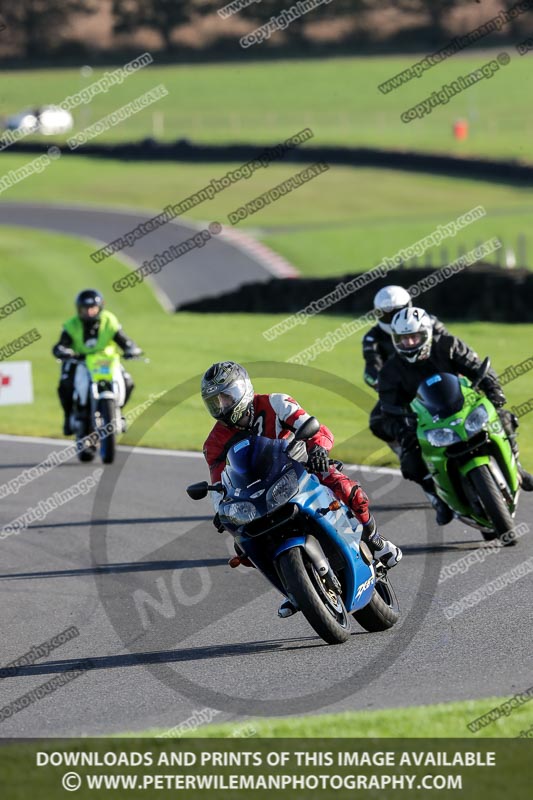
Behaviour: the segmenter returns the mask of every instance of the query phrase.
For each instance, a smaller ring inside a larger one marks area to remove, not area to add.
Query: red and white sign
[[[0,405],[26,404],[33,403],[32,365],[30,361],[10,362],[6,362],[0,361]]]

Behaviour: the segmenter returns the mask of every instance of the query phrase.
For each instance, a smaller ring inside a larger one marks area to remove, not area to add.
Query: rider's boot
[[[289,599],[285,599],[281,604],[278,610],[278,617],[283,618],[287,618],[296,614],[299,610]]]
[[[454,514],[451,508],[441,499],[435,495],[429,499],[436,513],[436,522],[438,526],[444,526],[450,523],[454,519]]]
[[[436,512],[436,521],[438,526],[443,526],[452,521],[454,517],[454,513],[450,507],[441,499],[436,495],[434,483],[432,479],[428,477],[422,483],[422,487],[428,499]]]
[[[390,541],[383,538],[379,532],[373,515],[370,515],[369,520],[363,524],[363,530],[361,540],[367,544],[374,558],[378,560],[384,566],[388,569],[390,569],[400,562],[403,555],[401,549]]]

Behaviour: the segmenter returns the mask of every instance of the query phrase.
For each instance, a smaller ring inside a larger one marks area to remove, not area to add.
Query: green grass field
[[[238,141],[270,142],[283,139],[308,126],[314,130],[317,143],[335,143],[512,156],[531,160],[530,138],[533,131],[533,111],[524,98],[530,94],[532,77],[528,56],[520,57],[512,47],[507,49],[512,61],[489,80],[482,81],[453,98],[447,105],[436,107],[429,116],[404,125],[399,115],[458,77],[471,72],[496,57],[500,49],[456,55],[387,95],[380,93],[378,85],[419,60],[417,56],[321,59],[288,61],[237,63],[185,66],[149,66],[74,111],[77,133],[162,82],[169,92],[168,96],[102,135],[102,140],[134,140],[154,134],[154,112],[163,116],[163,132],[156,125],[155,132],[164,139],[186,138],[207,142]],[[58,103],[98,79],[105,72],[101,68],[85,78],[79,69],[5,71],[2,104],[5,113],[13,113],[38,104]],[[452,123],[461,116],[470,119],[471,133],[467,142],[456,142],[451,135]]]
[[[508,698],[487,698],[487,699],[390,709],[352,712],[293,718],[252,719],[236,723],[214,724],[203,726],[193,731],[182,729],[175,732],[174,736],[210,738],[239,737],[318,738],[336,737],[357,738],[467,738],[471,739],[488,738],[517,737],[531,727],[532,719],[531,709],[526,704],[515,709],[510,715],[501,717],[475,734],[468,729],[467,724],[504,702]],[[157,736],[166,732],[160,729],[147,731],[144,736]]]
[[[304,406],[335,431],[337,444],[336,455],[345,460],[374,463],[391,463],[392,456],[367,430],[367,416],[376,396],[362,384],[361,333],[339,344],[332,352],[322,354],[309,366],[341,378],[357,386],[355,403],[340,396],[333,376],[330,388],[325,388],[327,375],[284,364],[285,360],[344,322],[342,318],[322,314],[272,342],[266,341],[261,332],[282,319],[282,315],[228,315],[166,314],[156,301],[149,287],[145,283],[116,295],[110,285],[127,270],[113,258],[98,266],[89,259],[90,246],[69,238],[49,234],[0,228],[0,260],[9,267],[0,276],[0,296],[7,301],[22,295],[27,306],[0,322],[0,342],[2,346],[35,326],[43,337],[15,358],[32,360],[35,386],[35,406],[0,407],[0,428],[1,432],[49,436],[59,436],[61,417],[55,390],[60,369],[49,352],[58,338],[63,321],[73,313],[73,299],[81,287],[95,285],[104,293],[109,308],[117,314],[125,329],[144,349],[151,360],[150,364],[130,362],[137,387],[130,406],[144,401],[151,392],[165,391],[200,374],[214,361],[229,358],[251,364],[264,361],[274,363],[272,378],[257,377],[255,384],[258,391],[286,391],[294,394]],[[530,326],[477,323],[452,326],[453,331],[467,340],[482,355],[489,353],[498,372],[530,356]],[[193,385],[194,395],[169,411],[143,438],[144,445],[200,450],[211,424]],[[510,405],[522,402],[531,396],[531,381],[526,375],[505,386]],[[533,413],[522,419],[521,436],[524,463],[533,462]]]
[[[533,112],[520,100],[531,79],[525,59],[513,54],[512,63],[425,118],[406,125],[398,120],[399,113],[460,73],[467,73],[490,57],[486,54],[454,57],[386,96],[377,89],[377,85],[414,61],[410,58],[357,58],[259,63],[185,66],[149,66],[75,111],[76,132],[161,82],[170,95],[102,135],[102,140],[138,139],[151,133],[153,111],[165,112],[165,138],[187,137],[199,141],[250,141],[273,144],[308,126],[316,133],[311,143],[374,144],[467,153],[502,153],[528,159],[527,142],[533,129]],[[334,168],[238,224],[286,256],[304,275],[340,275],[369,268],[430,233],[433,228],[482,203],[488,215],[428,256],[435,265],[455,258],[459,247],[467,249],[495,235],[516,252],[518,236],[528,237],[533,191],[527,188],[386,170]],[[192,194],[239,164],[134,163],[76,157],[62,157],[43,172],[4,191],[0,199],[119,205],[159,210]],[[104,74],[102,69],[85,78],[77,69],[6,73],[4,107],[8,112],[47,98],[51,103],[72,94]],[[274,163],[196,207],[190,214],[191,219],[228,221],[229,213],[297,172],[302,166]],[[459,115],[468,115],[473,122],[472,137],[465,143],[456,143],[450,136],[451,121]],[[17,169],[29,160],[28,156],[15,156],[7,149],[1,153],[1,173]]]
[[[456,258],[459,246],[469,251],[479,242],[497,236],[516,252],[518,237],[522,234],[531,248],[530,219],[533,208],[533,189],[387,170],[332,168],[325,173],[263,209],[239,224],[238,228],[252,233],[291,261],[303,275],[338,275],[366,270],[429,234],[438,226],[481,204],[488,214],[427,254],[434,266]],[[19,201],[67,203],[87,203],[150,209],[157,213],[169,203],[177,203],[239,165],[233,164],[191,165],[167,163],[134,163],[76,157],[57,160],[40,174],[32,176],[9,188],[0,195],[2,201]],[[228,213],[303,169],[302,165],[283,165],[274,163],[201,203],[186,216],[196,220],[218,220],[228,225]],[[0,172],[4,174],[21,167],[29,159],[6,152],[0,154]],[[157,252],[157,234],[153,234],[154,252]]]

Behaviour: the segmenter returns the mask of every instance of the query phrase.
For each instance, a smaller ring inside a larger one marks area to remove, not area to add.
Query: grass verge
[[[362,382],[361,332],[337,345],[330,353],[323,353],[309,366],[322,372],[301,372],[285,363],[286,359],[342,324],[344,318],[321,314],[270,343],[261,333],[281,319],[282,315],[234,315],[166,314],[156,301],[148,285],[144,283],[117,295],[110,287],[126,268],[113,258],[98,266],[89,259],[90,246],[68,237],[0,227],[0,259],[9,266],[0,277],[0,296],[7,302],[21,295],[27,306],[0,322],[0,345],[4,345],[36,326],[42,338],[11,359],[32,361],[36,402],[31,406],[0,406],[0,432],[59,437],[61,417],[56,391],[60,367],[51,355],[51,348],[58,339],[63,321],[73,313],[73,300],[80,289],[95,285],[104,294],[108,307],[117,314],[128,334],[136,340],[150,358],[150,364],[129,362],[137,386],[129,407],[146,400],[151,392],[164,392],[196,376],[199,384],[200,376],[212,362],[229,358],[249,364],[266,361],[273,363],[273,377],[267,378],[252,367],[256,391],[283,391],[293,394],[301,404],[331,428],[336,436],[335,456],[348,461],[391,464],[394,456],[373,437],[367,428],[368,414],[377,397]],[[142,445],[199,450],[212,425],[196,390],[195,380],[191,397],[174,409],[161,400],[165,415],[143,436]],[[471,323],[451,326],[454,333],[465,339],[482,356],[490,354],[497,372],[530,356],[530,325]],[[505,386],[510,406],[524,402],[532,394],[530,377],[526,374]],[[533,462],[533,413],[522,417],[520,435],[524,465]],[[355,385],[356,403],[341,396],[335,376]],[[128,444],[128,434],[121,441]]]
[[[475,734],[471,733],[467,724],[504,702],[504,697],[403,708],[349,712],[292,718],[252,719],[238,723],[212,724],[190,731],[184,729],[175,731],[174,736],[209,738],[241,737],[312,738],[358,738],[490,738],[517,737],[529,731],[532,726],[531,709],[526,705],[516,708],[510,715],[501,717]],[[141,734],[135,733],[131,736],[159,736],[172,730],[153,729]]]

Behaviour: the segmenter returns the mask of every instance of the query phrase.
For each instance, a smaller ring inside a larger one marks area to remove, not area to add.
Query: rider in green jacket
[[[70,318],[64,323],[60,338],[52,350],[53,355],[63,362],[58,392],[59,397],[64,413],[63,433],[70,436],[73,432],[71,420],[75,375],[78,367],[86,354],[101,351],[110,346],[121,347],[125,359],[139,356],[142,352],[133,341],[125,335],[117,318],[113,313],[105,309],[103,297],[97,290],[88,289],[80,292],[76,298],[77,314]],[[134,387],[132,376],[121,367],[125,391],[124,405],[128,400]]]

